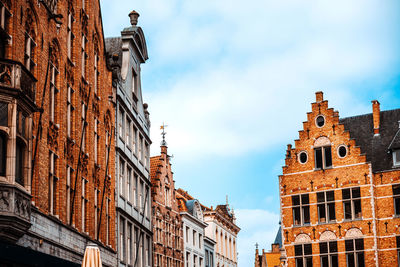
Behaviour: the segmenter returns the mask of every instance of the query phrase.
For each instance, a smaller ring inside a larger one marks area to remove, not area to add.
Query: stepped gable
[[[346,130],[350,131],[350,136],[355,139],[357,146],[360,146],[362,153],[365,153],[368,161],[372,162],[372,170],[375,171],[392,170],[393,163],[391,154],[389,153],[391,149],[400,148],[400,135],[399,131],[400,109],[393,109],[395,110],[381,111],[380,114],[380,124],[379,135],[374,135],[373,130],[373,113],[339,119],[340,124],[343,124]]]

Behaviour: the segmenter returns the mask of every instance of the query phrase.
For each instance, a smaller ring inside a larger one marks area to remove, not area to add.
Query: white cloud
[[[266,210],[258,209],[239,209],[235,211],[237,219],[237,225],[242,228],[240,233],[239,231],[237,246],[238,244],[238,266],[243,267],[247,267],[254,266],[255,254],[255,244],[258,243],[260,249],[271,250],[271,245],[274,241],[279,227],[279,215]]]

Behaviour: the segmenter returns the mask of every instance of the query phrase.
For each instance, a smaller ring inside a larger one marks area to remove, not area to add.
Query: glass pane
[[[355,267],[355,263],[354,254],[352,253],[348,253],[350,254],[346,254],[347,262],[347,267]]]
[[[342,199],[350,199],[350,189],[343,189],[342,192]]]
[[[335,214],[335,203],[329,203],[328,205],[329,221],[331,221],[336,219]]]
[[[393,191],[393,195],[400,195],[400,184],[396,185],[393,185],[392,188]],[[0,107],[1,109],[1,105]]]
[[[353,240],[345,240],[345,250],[348,251],[354,251],[354,245]]]
[[[334,191],[327,191],[326,193],[327,201],[334,201],[335,197],[334,199]]]
[[[304,255],[311,255],[312,253],[312,245],[310,244],[304,244]]]
[[[317,193],[317,202],[325,202],[325,199],[324,192],[321,192]]]
[[[352,219],[351,205],[350,201],[346,201],[348,202],[344,202],[344,207],[345,219]]]
[[[316,150],[315,148],[315,168],[320,169],[322,168],[322,153],[321,148],[317,148]]]
[[[302,245],[295,245],[295,256],[302,256],[303,254],[302,249]]]
[[[360,188],[352,188],[352,198],[359,198],[360,196]]]
[[[358,254],[357,252],[357,259],[358,267],[363,267],[365,266],[364,259],[364,254],[363,252],[359,252]]]
[[[8,127],[8,104],[4,102],[0,102],[0,126],[3,126]]]
[[[292,204],[293,206],[300,205],[300,200],[299,196],[292,196]]]
[[[355,200],[354,203],[355,218],[361,218],[361,200]]]
[[[321,222],[326,222],[325,206],[324,204],[320,204],[319,206],[318,204],[318,208],[319,220]]]
[[[309,195],[307,194],[303,194],[305,195],[301,195],[301,200],[302,204],[309,204]]]
[[[321,243],[319,243],[320,250],[320,254],[324,254],[328,253],[328,244],[325,242]]]
[[[23,185],[24,185],[23,171],[23,152],[24,146],[21,142],[17,141],[16,148],[16,154],[15,173],[15,181],[20,184]]]
[[[357,239],[356,238],[355,243],[356,250],[364,250],[364,244],[363,239]]]
[[[325,147],[325,167],[331,167],[332,165],[331,147],[329,146],[330,147]]]
[[[293,209],[293,215],[294,225],[300,225],[300,208],[298,207],[294,208]]]
[[[306,224],[310,223],[310,211],[309,206],[305,206],[307,207],[303,207],[303,212],[304,224]]]
[[[331,258],[331,267],[336,267],[340,266],[338,264],[338,256],[336,255],[332,255]]]
[[[6,171],[6,167],[7,149],[7,139],[5,135],[1,133],[0,134],[0,174],[1,176],[5,176]]]
[[[400,246],[400,236],[396,236],[396,245],[398,249]]]
[[[338,251],[337,248],[337,242],[335,241],[331,242],[329,244],[329,249],[330,253],[333,253]]]
[[[329,260],[328,256],[321,256],[321,267],[329,267]]]
[[[312,261],[312,257],[308,257],[307,259],[306,257],[306,267],[312,267],[313,266]]]
[[[303,267],[303,259],[301,258],[296,258],[296,267]]]

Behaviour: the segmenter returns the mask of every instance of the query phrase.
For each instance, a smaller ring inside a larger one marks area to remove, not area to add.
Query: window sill
[[[318,222],[318,225],[321,225],[334,224],[338,222],[335,220],[329,220],[331,221],[322,222]]]

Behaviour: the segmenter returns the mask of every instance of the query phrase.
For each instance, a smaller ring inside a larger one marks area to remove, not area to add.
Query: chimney
[[[280,251],[279,243],[274,243],[276,244],[272,244],[271,247],[271,252],[276,253]]]
[[[319,103],[323,101],[323,92],[321,91],[319,91],[315,93],[316,95],[316,102]]]
[[[379,135],[380,121],[380,104],[378,100],[374,100],[370,102],[372,102],[373,116],[373,121],[374,133],[375,135]]]

